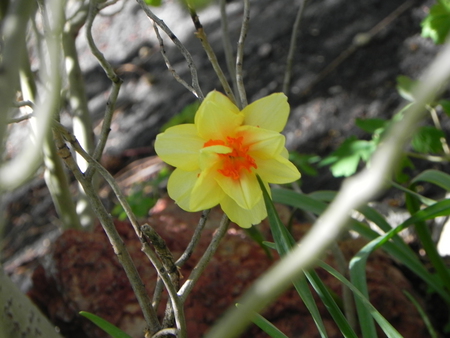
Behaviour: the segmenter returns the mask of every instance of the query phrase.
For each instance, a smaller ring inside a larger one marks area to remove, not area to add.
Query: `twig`
[[[71,144],[75,151],[79,154],[108,182],[128,217],[138,237],[142,241],[143,239],[142,234],[139,223],[130,206],[126,198],[117,183],[109,172],[83,149],[74,135],[58,122],[54,122],[54,129],[61,133],[65,139],[67,141]],[[82,177],[87,180],[85,176]]]
[[[243,296],[238,302],[241,306],[226,313],[222,320],[212,328],[205,338],[232,338],[238,336],[248,324],[253,312],[259,312],[291,284],[291,281],[299,277],[302,271],[311,267],[347,225],[351,211],[366,203],[385,188],[386,178],[392,175],[404,146],[424,115],[426,104],[435,100],[450,77],[450,45],[447,45],[428,68],[421,82],[414,91],[416,103],[408,108],[402,120],[395,123],[389,131],[384,140],[371,159],[371,166],[360,173],[345,180],[340,191],[336,197],[295,249],[261,276]]]
[[[143,282],[120,236],[117,231],[111,218],[94,189],[90,181],[86,180],[77,165],[70,151],[67,147],[63,139],[67,137],[66,133],[59,133],[65,131],[57,125],[54,131],[55,144],[57,145],[59,155],[65,162],[68,167],[72,172],[77,180],[81,183],[90,201],[91,205],[100,221],[119,261],[122,265],[126,273],[134,292],[143,312],[144,317],[149,328],[152,333],[156,333],[160,328],[160,324],[158,321],[156,312],[153,308]],[[73,140],[69,143],[74,144]]]
[[[226,95],[229,97],[232,102],[236,104],[236,100],[231,88],[219,64],[216,56],[211,46],[208,41],[207,37],[195,9],[188,5],[191,18],[196,29],[195,35],[200,41],[214,70],[217,75]]]
[[[9,105],[4,103],[12,102],[18,85],[19,68],[22,64],[23,58],[27,57],[25,46],[26,27],[35,4],[29,1],[19,0],[11,3],[8,13],[2,23],[2,57],[0,61],[0,103],[0,139],[4,141],[6,131]],[[41,101],[37,105],[34,112],[37,120],[38,130],[34,144],[30,144],[26,147],[13,159],[3,164],[0,170],[0,191],[16,188],[25,182],[37,169],[42,162],[42,145],[49,130],[49,122],[55,109],[59,104],[59,96],[61,81],[57,66],[46,71],[42,68],[43,83],[48,83],[50,88],[43,96]],[[55,19],[55,24],[45,36],[48,48],[48,57],[54,65],[58,65],[62,62],[59,53],[60,42],[59,37],[62,29],[59,19],[62,12],[63,4],[57,1],[50,1],[48,5]]]
[[[158,26],[154,21],[153,23],[153,27],[159,42],[161,54],[162,55],[168,69],[172,74],[173,77],[188,90],[192,93],[194,94],[194,96],[198,97],[198,95],[193,87],[191,86],[179,76],[175,70],[172,66],[167,56],[165,49],[163,40],[159,32]]]
[[[73,132],[79,141],[81,145],[87,152],[92,153],[94,146],[94,137],[91,117],[89,112],[85,87],[76,46],[76,38],[80,29],[84,24],[88,15],[88,7],[83,6],[78,9],[77,13],[72,20],[66,22],[62,37],[62,44],[65,60],[65,68],[67,76],[68,88],[67,93],[72,115]],[[87,229],[93,227],[95,216],[87,201],[85,193],[79,184],[78,191],[78,196],[76,204],[76,208],[79,218],[79,222],[83,228]],[[80,155],[76,155],[76,160],[83,173],[88,167],[87,163]]]
[[[250,17],[250,5],[249,0],[244,0],[244,11],[242,24],[240,34],[238,41],[236,63],[236,81],[239,95],[240,99],[240,108],[243,109],[247,104],[247,100],[243,78],[243,68],[244,44],[248,29],[248,25]]]
[[[92,26],[96,15],[98,14],[99,10],[97,6],[99,0],[92,0],[90,3],[88,17],[86,23],[86,37],[91,51],[98,61],[108,77],[113,82],[110,95],[107,102],[103,121],[101,131],[99,136],[99,140],[93,154],[93,158],[98,161],[101,157],[109,135],[111,123],[120,88],[123,81],[115,72],[111,65],[97,47],[93,39],[92,32]],[[86,179],[90,180],[95,172],[92,168],[88,168],[85,173]]]
[[[143,0],[136,0],[141,7],[149,18],[159,26],[168,36],[179,50],[186,60],[191,73],[192,82],[192,86],[195,90],[196,94],[196,97],[203,101],[204,96],[199,85],[197,70],[194,63],[192,56],[186,48],[180,41],[163,21],[156,16],[144,2]]]
[[[167,272],[164,268],[162,264],[158,259],[156,255],[150,247],[145,240],[141,242],[143,245],[141,249],[148,258],[155,268],[159,276],[162,280],[167,290],[172,306],[173,312],[178,329],[179,338],[186,338],[186,326],[181,297],[177,296],[177,292],[169,277]]]
[[[175,264],[179,267],[180,267],[189,259],[193,252],[200,238],[202,232],[205,226],[210,210],[204,210],[202,213],[201,217],[192,237],[190,242],[187,247],[183,253],[176,262]]]
[[[292,74],[292,66],[297,43],[297,39],[299,31],[301,20],[303,16],[304,10],[308,1],[309,0],[300,0],[300,4],[297,13],[292,30],[290,44],[287,58],[285,74],[284,75],[283,88],[282,90],[284,94],[288,95]]]
[[[238,93],[236,78],[236,72],[234,59],[233,54],[233,49],[230,38],[228,26],[228,22],[226,10],[226,0],[220,0],[221,25],[222,35],[222,39],[225,57],[229,75],[233,86],[234,93]]]
[[[35,117],[34,113],[30,113],[16,118],[12,118],[7,121],[8,124],[17,123],[19,123],[29,119],[33,117]]]
[[[177,336],[179,331],[173,328],[166,328],[161,330],[152,336],[151,338],[164,337],[166,335],[170,335]]]
[[[178,293],[181,299],[182,303],[184,303],[188,295],[191,291],[204,270],[219,246],[221,240],[226,233],[230,222],[227,216],[224,214],[221,221],[219,226],[214,235],[208,247],[203,255],[195,267],[192,271],[187,280],[180,289]]]

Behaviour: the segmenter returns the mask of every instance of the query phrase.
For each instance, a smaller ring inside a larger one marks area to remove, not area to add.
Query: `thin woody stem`
[[[247,100],[243,78],[243,69],[244,43],[247,35],[249,19],[250,19],[250,7],[249,0],[244,0],[244,12],[241,30],[238,42],[237,54],[236,63],[236,79],[238,91],[240,99],[240,108],[243,109],[247,104]]]
[[[160,330],[160,324],[157,318],[156,312],[152,306],[143,282],[120,236],[117,231],[111,218],[94,189],[90,181],[86,180],[84,176],[81,172],[65,142],[59,128],[54,128],[54,135],[55,143],[58,149],[58,153],[72,172],[77,180],[81,183],[92,206],[110,242],[119,261],[123,267],[143,312],[143,314],[149,329],[153,334]]]
[[[221,240],[226,233],[229,225],[230,221],[225,213],[222,218],[221,222],[212,239],[208,247],[203,255],[200,260],[192,271],[187,280],[180,289],[178,293],[181,299],[182,303],[184,303],[188,295],[192,290],[197,281],[205,269],[207,265],[216,251],[219,245]]]
[[[162,55],[168,69],[172,74],[173,77],[188,90],[192,93],[197,97],[198,97],[196,90],[185,81],[181,78],[172,66],[167,56],[164,45],[164,42],[159,32],[158,26],[154,21],[153,23],[153,27],[159,42],[161,54]]]
[[[136,0],[141,7],[144,11],[146,15],[162,29],[168,36],[179,50],[184,57],[187,63],[191,73],[192,82],[192,86],[195,90],[196,95],[200,100],[204,100],[204,96],[201,90],[198,79],[197,70],[194,63],[192,56],[186,48],[164,22],[156,16],[144,2],[144,0]]]
[[[225,57],[229,75],[230,75],[233,88],[234,92],[237,93],[236,71],[235,66],[233,54],[233,50],[230,38],[228,26],[228,21],[226,11],[226,0],[220,0],[221,24],[222,35],[222,39]]]
[[[300,0],[300,5],[293,25],[290,43],[286,67],[283,84],[283,88],[282,90],[284,94],[288,95],[292,74],[292,66],[297,43],[297,39],[299,31],[299,27],[301,22],[301,18],[303,17],[304,10],[308,1],[309,0]]]
[[[205,32],[197,14],[194,8],[189,6],[189,11],[193,22],[196,29],[195,35],[200,41],[214,70],[217,75],[226,95],[229,97],[232,102],[236,104],[236,99],[228,82],[225,75],[222,70],[219,64],[216,56],[208,40]]]

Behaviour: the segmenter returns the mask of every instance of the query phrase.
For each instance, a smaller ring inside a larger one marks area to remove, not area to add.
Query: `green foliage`
[[[413,149],[418,152],[423,153],[442,153],[443,151],[441,139],[445,137],[445,135],[443,131],[431,126],[421,126],[414,135],[411,144]]]
[[[320,161],[320,157],[316,155],[301,154],[295,151],[293,151],[289,153],[289,159],[299,170],[302,174],[305,174],[311,176],[317,176],[318,173],[316,168],[312,165]]]
[[[354,135],[344,141],[338,149],[337,149],[330,155],[320,162],[320,166],[331,165],[330,169],[335,177],[346,176],[346,177],[352,175],[356,172],[358,165],[361,160],[368,161],[370,157],[376,149],[376,143],[373,141],[358,140]]]
[[[161,6],[162,0],[144,0],[145,3],[150,6],[157,7]]]
[[[149,182],[138,184],[132,187],[131,192],[127,197],[127,201],[134,214],[139,218],[143,218],[147,216],[149,211],[156,203],[159,198],[157,191],[159,183],[165,179],[170,175],[169,169],[165,166],[158,174],[154,179]],[[122,221],[126,219],[127,215],[121,204],[117,204],[113,209],[111,213],[115,216]]]
[[[181,124],[192,123],[194,122],[195,114],[200,104],[197,100],[195,102],[184,107],[181,112],[173,117],[166,123],[161,127],[160,131],[163,132],[167,129],[174,126]]]
[[[401,75],[397,77],[397,90],[402,97],[406,100],[412,102],[416,101],[415,100],[413,93],[414,88],[417,86],[418,82],[406,76],[402,75]]]
[[[429,14],[421,23],[422,29],[422,36],[431,38],[436,44],[443,44],[447,37],[450,30],[450,0],[438,0],[438,3],[431,7]]]
[[[182,5],[187,6],[196,10],[199,9],[205,8],[207,6],[211,3],[212,3],[212,0],[178,0],[180,1]]]
[[[78,313],[88,319],[104,331],[110,335],[114,338],[133,338],[109,322],[100,317],[97,316],[91,313],[83,311],[82,311]]]

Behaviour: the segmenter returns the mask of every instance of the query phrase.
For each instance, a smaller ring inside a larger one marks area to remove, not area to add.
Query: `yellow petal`
[[[273,159],[255,159],[257,167],[256,172],[261,178],[265,182],[279,184],[283,184],[293,182],[300,178],[300,174],[298,170],[290,161],[280,155]]]
[[[238,225],[243,228],[249,228],[253,225],[259,224],[261,221],[267,217],[267,214],[264,202],[262,198],[260,200],[252,209],[244,209],[239,206],[234,200],[227,196],[221,201],[221,206],[222,210],[226,213],[230,220]]]
[[[225,140],[227,136],[234,136],[235,129],[242,124],[244,118],[243,115],[235,105],[224,95],[216,91],[213,91],[209,93],[201,104],[195,116],[195,124],[198,131],[198,135],[206,141],[213,140]]]
[[[289,114],[289,105],[287,101],[287,97],[282,93],[275,93],[273,94],[258,100],[245,107],[242,111],[245,117],[244,122],[245,125],[250,125],[279,132],[283,130],[286,124]]]
[[[199,169],[198,159],[200,150],[203,146],[204,142],[197,134],[197,130],[194,124],[183,124],[185,125],[180,125],[169,128],[163,133],[157,135],[155,143],[155,151],[162,160],[171,165],[187,171]]]
[[[193,189],[192,190],[190,204],[190,209],[195,210],[202,210],[209,209],[217,205],[221,202],[225,196],[225,194],[221,187],[218,184],[215,179],[218,174],[217,167],[212,167],[207,170],[203,170],[200,174]]]
[[[249,147],[248,154],[254,158],[258,157],[263,159],[272,158],[279,155],[283,151],[285,143],[285,137],[280,133],[265,129],[259,128],[252,126],[242,126],[237,129],[237,136],[243,136],[243,145]]]
[[[191,202],[191,194],[201,170],[191,171],[186,171],[179,169],[175,169],[169,178],[167,187],[169,196],[184,210],[189,211],[199,211],[197,210],[192,210],[190,206]]]
[[[260,188],[256,177],[254,173],[250,173],[245,170],[242,170],[240,179],[236,180],[230,177],[225,176],[221,174],[216,175],[216,179],[219,185],[227,195],[237,203],[241,207],[245,209],[252,209],[259,201],[262,197],[262,192]]]

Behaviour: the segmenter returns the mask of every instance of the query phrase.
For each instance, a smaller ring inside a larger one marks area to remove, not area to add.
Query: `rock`
[[[108,337],[89,322],[78,315],[79,310],[91,312],[118,326],[134,337],[142,337],[142,331],[145,326],[140,309],[125,275],[102,230],[99,226],[93,234],[72,230],[65,231],[55,243],[48,262],[37,269],[33,277],[34,286],[29,295],[60,329],[66,337]],[[188,298],[185,307],[188,337],[192,338],[201,337],[222,314],[228,308],[234,304],[247,287],[273,263],[260,247],[247,237],[242,229],[232,226],[223,240],[212,260]],[[377,252],[371,257],[367,270],[371,299],[375,307],[406,337],[417,336],[417,332],[424,332],[424,326],[417,312],[401,291],[405,289],[413,293],[412,287],[388,257],[381,252]],[[188,244],[200,214],[182,212],[168,199],[162,199],[157,205],[149,222],[165,240],[176,258],[180,255]],[[319,337],[314,323],[295,290],[290,289],[263,313],[289,337]],[[140,250],[141,246],[130,224],[116,221],[116,226],[130,253],[150,295],[152,295],[156,276],[154,269]],[[207,246],[221,213],[214,209],[197,248],[191,258],[180,270],[185,280]],[[322,303],[318,301],[318,306],[321,312],[330,337],[342,337]],[[347,259],[355,254],[364,244],[362,240],[349,240],[340,244]],[[323,271],[318,270],[320,277],[337,294],[341,293],[341,284]],[[243,336],[259,338],[268,336],[253,325]],[[308,226],[298,224],[294,226],[296,236],[307,230]],[[289,216],[288,208],[279,208],[285,222]],[[261,230],[267,236],[267,224],[262,224]],[[157,312],[162,316],[164,308],[162,303]],[[329,257],[325,260],[333,265],[333,260]]]

